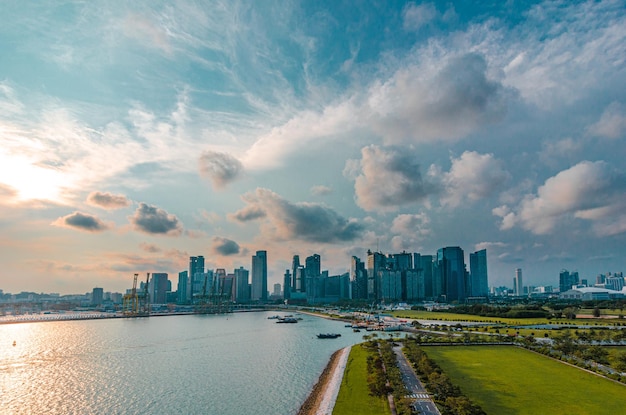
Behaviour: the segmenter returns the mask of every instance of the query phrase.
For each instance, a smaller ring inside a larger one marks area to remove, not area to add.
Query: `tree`
[[[594,307],[594,308],[592,313],[593,317],[598,318],[601,316],[601,312],[598,306]]]

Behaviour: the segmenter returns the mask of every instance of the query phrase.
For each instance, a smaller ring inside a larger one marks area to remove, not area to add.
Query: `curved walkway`
[[[336,363],[328,379],[323,393],[323,397],[316,411],[316,415],[331,415],[335,404],[342,381],[344,372],[346,367],[351,348],[350,346],[349,346],[341,350]]]

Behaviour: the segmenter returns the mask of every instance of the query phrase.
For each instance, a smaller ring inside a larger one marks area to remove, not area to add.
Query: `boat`
[[[341,336],[341,334],[337,333],[319,333],[321,334],[317,334],[317,337],[321,339],[332,339],[337,338]]]
[[[278,323],[296,323],[299,321],[295,318],[291,317],[285,317],[283,318],[277,318],[279,319],[275,322]]]
[[[358,328],[355,328],[354,327],[353,332],[359,332],[362,331]]]
[[[267,319],[279,319],[279,316],[278,315],[274,315],[272,316],[268,316]]]

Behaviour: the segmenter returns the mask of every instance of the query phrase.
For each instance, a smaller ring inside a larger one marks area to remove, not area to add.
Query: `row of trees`
[[[434,399],[443,415],[485,415],[485,412],[477,405],[473,403],[465,396],[464,396],[459,388],[451,382],[447,375],[439,368],[437,364],[426,355],[416,342],[406,341],[404,345],[404,353],[411,362],[416,372],[429,392],[433,393]]]

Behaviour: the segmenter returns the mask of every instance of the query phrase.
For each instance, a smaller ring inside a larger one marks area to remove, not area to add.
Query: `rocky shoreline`
[[[311,392],[298,411],[297,415],[316,415],[321,403],[325,396],[329,392],[327,389],[331,378],[338,365],[340,356],[343,350],[343,348],[333,353],[327,365],[320,376],[317,383],[314,386]]]

